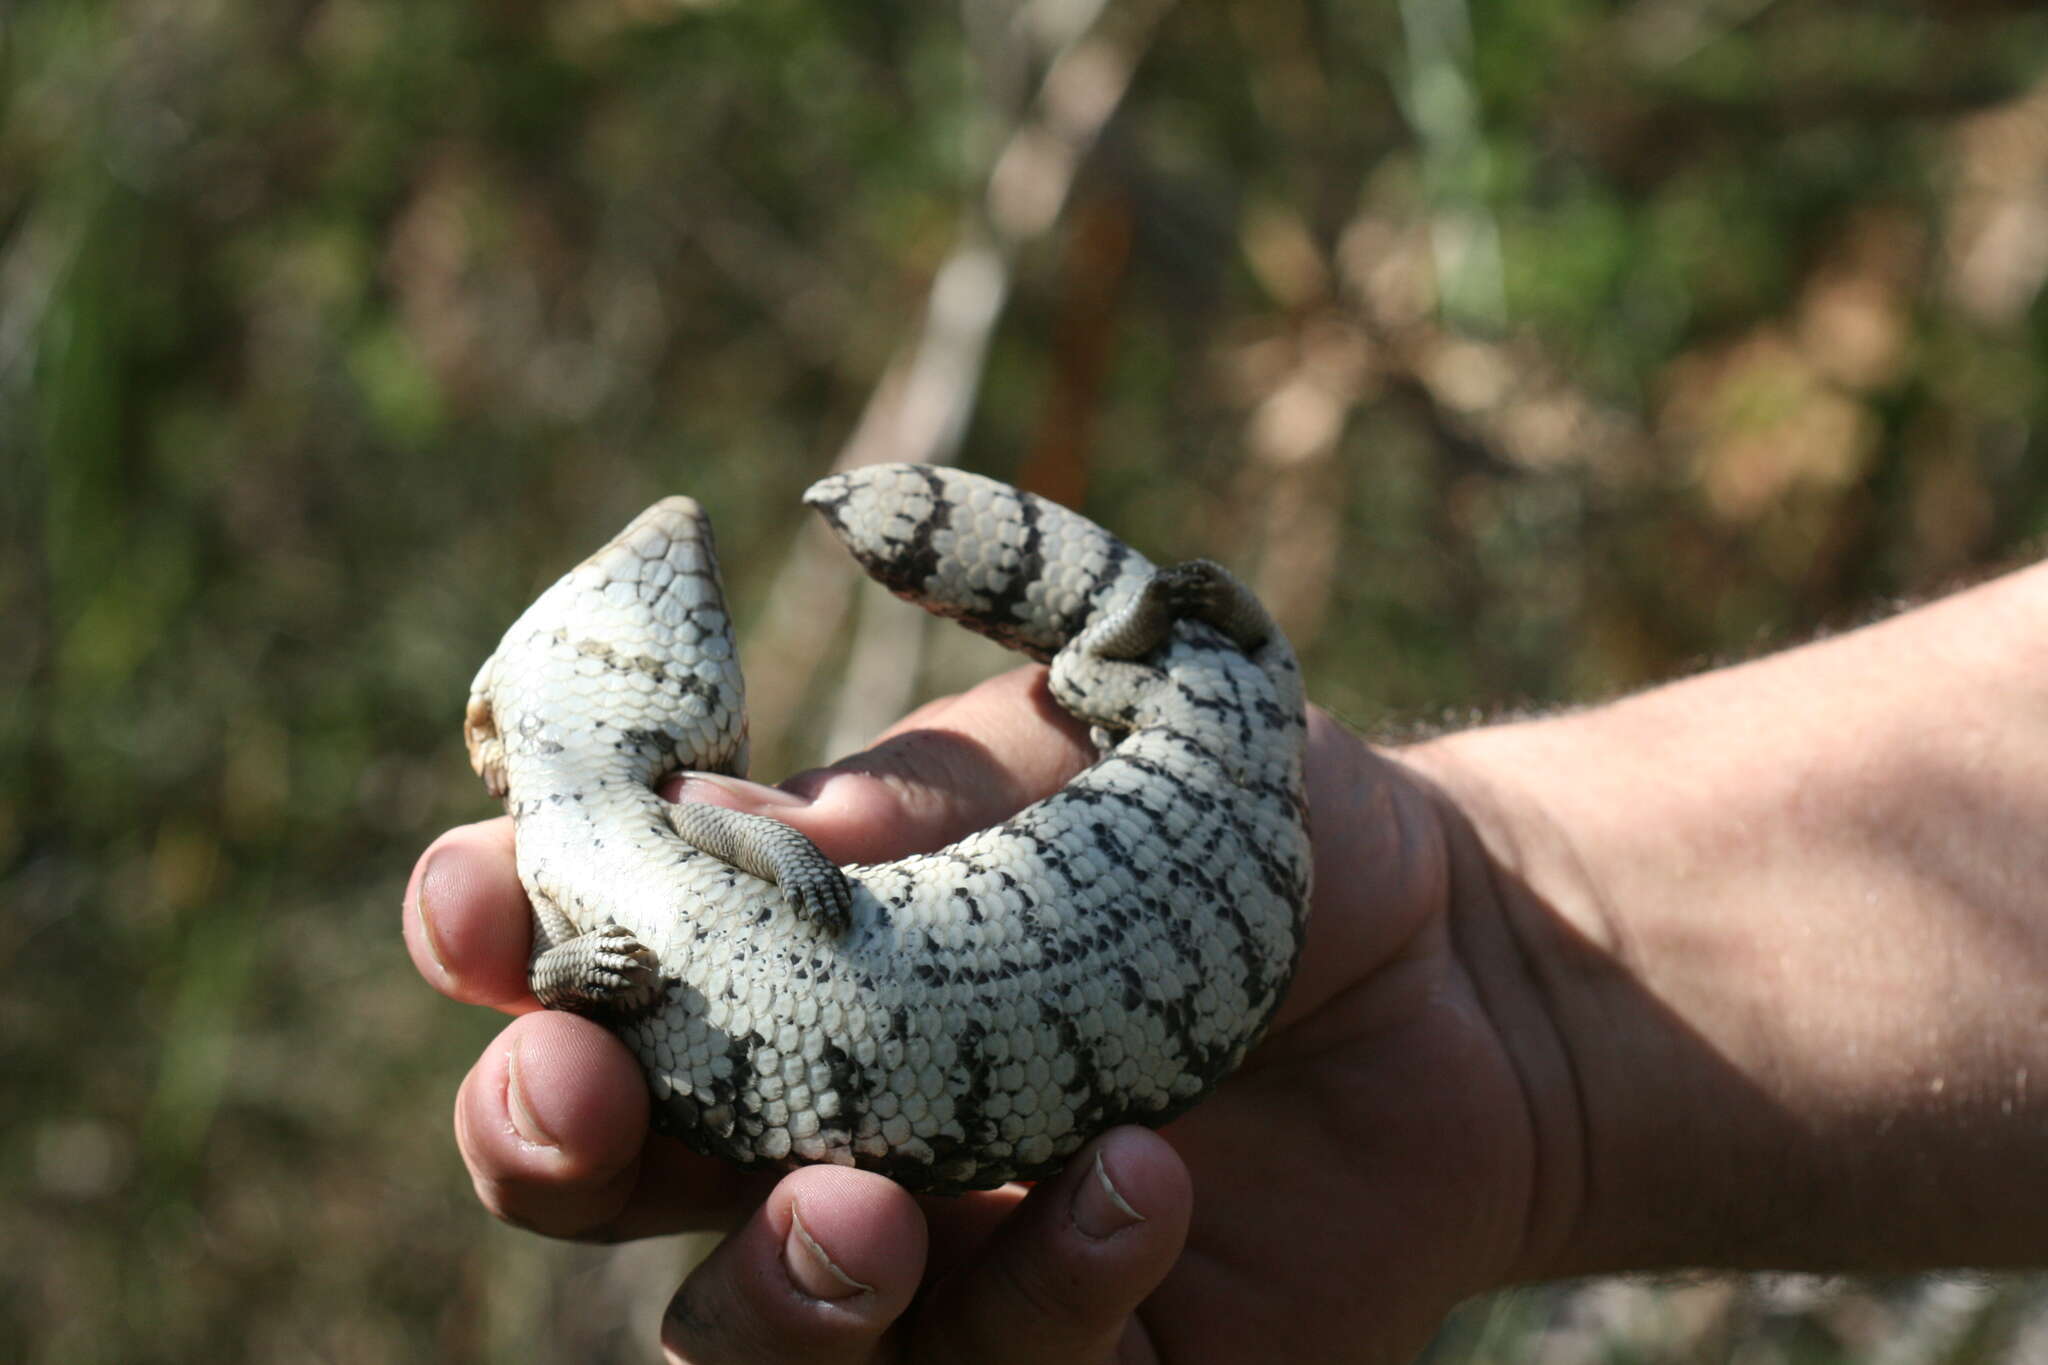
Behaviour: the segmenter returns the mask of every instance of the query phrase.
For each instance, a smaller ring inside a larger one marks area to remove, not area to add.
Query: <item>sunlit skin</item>
[[[831,1167],[748,1175],[647,1135],[645,1086],[625,1049],[587,1020],[536,1009],[524,985],[530,931],[504,819],[451,830],[420,860],[406,898],[405,933],[419,970],[444,994],[516,1016],[468,1075],[456,1101],[456,1132],[483,1203],[500,1217],[553,1236],[615,1240],[683,1229],[734,1229],[679,1293],[663,1327],[671,1358],[696,1362],[1406,1360],[1460,1297],[1508,1282],[1606,1270],[1701,1264],[1853,1267],[2021,1263],[2039,1255],[2048,1173],[2042,1142],[2048,1033],[2048,839],[2048,578],[2036,569],[1830,642],[1565,717],[1466,732],[1401,752],[1372,750],[1321,712],[1312,715],[1307,783],[1317,837],[1316,896],[1301,974],[1265,1042],[1211,1099],[1159,1134],[1123,1128],[1092,1143],[1055,1181],[960,1198],[912,1198],[881,1177]],[[841,861],[873,861],[940,846],[1049,792],[1087,760],[1086,742],[1028,667],[916,712],[865,754],[774,788],[693,781],[688,796],[784,818]]]

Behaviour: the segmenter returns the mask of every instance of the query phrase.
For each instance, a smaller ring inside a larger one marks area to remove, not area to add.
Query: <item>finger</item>
[[[973,1360],[991,1365],[1039,1365],[1110,1360],[1133,1327],[1133,1313],[1170,1271],[1186,1240],[1192,1196],[1188,1170],[1168,1143],[1150,1130],[1123,1127],[1084,1147],[1056,1180],[1039,1184],[973,1259],[934,1288],[918,1316],[910,1357],[915,1360]]]
[[[637,1062],[609,1032],[588,1020],[562,1012],[535,1012],[511,1022],[466,1076],[454,1107],[456,1136],[480,1201],[500,1219],[552,1236],[607,1240],[726,1225],[739,1209],[757,1203],[774,1179],[692,1154],[671,1141],[647,1138],[648,1105],[646,1085]]]
[[[830,1365],[871,1360],[883,1336],[909,1304],[922,1275],[926,1256],[925,1226],[914,1202],[898,1185],[877,1174],[816,1165],[789,1174],[742,1229],[724,1241],[691,1275],[672,1300],[663,1323],[662,1341],[669,1360],[697,1365],[749,1365],[794,1361]]]
[[[526,1015],[509,1025],[472,1068],[457,1095],[456,1136],[481,1200],[495,1215],[530,1229],[561,1236],[576,1235],[616,1218],[635,1182],[648,1109],[644,1085],[632,1057],[609,1033],[589,1021],[559,1011]]]
[[[531,912],[514,867],[511,821],[501,818],[451,829],[434,842],[415,865],[404,900],[403,933],[414,964],[431,985],[455,1000],[517,1012],[538,1008],[527,985],[527,966],[531,945]]]
[[[871,751],[792,779],[794,793],[724,778],[695,777],[672,795],[774,816],[802,829],[840,862],[874,861],[932,849],[1003,819],[1054,789],[1094,758],[1083,728],[1051,700],[1041,667],[1014,670],[960,695],[929,704],[900,722]],[[414,867],[405,898],[404,934],[412,958],[425,979],[451,998],[516,1013],[537,1008],[527,982],[532,917],[513,862],[512,825],[503,818],[452,829],[435,842]]]
[[[919,1200],[926,1221],[930,1264],[941,1269],[967,1264],[990,1241],[1028,1195],[1032,1187],[1013,1182],[992,1190],[975,1191],[955,1196],[930,1196]]]
[[[838,862],[871,862],[932,850],[1003,819],[1054,790],[1095,758],[1084,727],[1052,701],[1043,668],[1030,667],[1006,673],[958,696],[931,703],[898,723],[868,751],[790,778],[779,791],[723,778],[692,777],[677,792],[681,799],[701,800],[778,818],[802,830]]]

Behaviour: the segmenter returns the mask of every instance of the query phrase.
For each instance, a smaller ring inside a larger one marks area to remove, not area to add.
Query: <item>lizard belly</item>
[[[1048,799],[936,853],[843,870],[850,896],[843,924],[800,913],[773,883],[679,839],[646,796],[668,767],[698,764],[703,743],[645,710],[650,685],[628,677],[608,689],[588,658],[638,658],[630,626],[565,602],[539,614],[556,677],[503,646],[479,676],[478,695],[497,726],[476,761],[501,764],[542,937],[614,924],[647,952],[652,977],[630,1008],[591,1009],[631,1046],[650,1077],[657,1125],[702,1151],[746,1164],[831,1161],[877,1169],[916,1189],[946,1192],[1047,1175],[1094,1135],[1123,1122],[1161,1123],[1192,1105],[1237,1065],[1279,1005],[1298,955],[1309,890],[1309,848],[1301,788],[1302,706],[1293,657],[1247,594],[1201,619],[1154,621],[1132,602],[1157,571],[1083,518],[972,475],[890,468],[834,477],[835,524],[871,573],[944,614],[1054,662],[1054,695],[1110,740],[1098,762]],[[558,711],[573,676],[578,714],[602,713],[616,692],[622,713],[582,729],[503,721]],[[577,592],[619,606],[611,581],[651,577],[630,561],[585,576]],[[687,650],[651,664],[664,677],[703,673]],[[1049,538],[1065,547],[1057,573],[1034,561]],[[856,500],[893,484],[919,496]],[[511,731],[546,737],[529,756]],[[635,555],[668,552],[642,532]],[[597,756],[578,770],[579,744]]]

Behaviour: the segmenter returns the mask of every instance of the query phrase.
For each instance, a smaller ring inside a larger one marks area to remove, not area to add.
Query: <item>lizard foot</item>
[[[1163,644],[1177,619],[1199,620],[1217,629],[1248,654],[1253,654],[1277,632],[1270,617],[1251,590],[1226,569],[1212,561],[1197,558],[1160,569],[1133,598],[1091,624],[1071,647],[1104,659],[1136,660]]]
[[[616,1018],[638,1014],[653,1004],[657,995],[658,965],[655,955],[622,926],[614,924],[592,929],[549,947],[536,956],[529,970],[529,984],[543,1007]]]
[[[1268,643],[1278,637],[1278,629],[1250,589],[1221,565],[1199,558],[1158,569],[1135,591],[1092,621],[1053,658],[1051,684],[1054,696],[1067,711],[1090,724],[1091,739],[1098,752],[1106,752],[1137,724],[1145,696],[1163,675],[1147,658],[1169,642],[1176,621],[1197,621],[1211,627],[1246,655],[1257,661]]]
[[[778,886],[786,906],[798,916],[836,935],[845,931],[851,923],[852,890],[843,872],[798,830],[779,821],[704,803],[682,802],[667,806],[665,813],[678,835],[691,846]]]

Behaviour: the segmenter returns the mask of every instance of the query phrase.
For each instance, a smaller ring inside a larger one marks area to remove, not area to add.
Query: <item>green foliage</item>
[[[590,1],[564,6],[34,0],[0,16],[0,956],[0,1067],[16,1121],[0,1129],[0,1354],[35,1361],[635,1358],[565,1277],[617,1271],[484,1226],[445,1138],[446,1101],[492,1021],[432,998],[403,961],[395,916],[408,864],[436,829],[488,813],[456,736],[468,676],[532,591],[655,495],[684,488],[714,507],[736,600],[765,620],[770,584],[801,524],[795,494],[826,468],[922,316],[934,272],[988,209],[985,183],[1044,76],[1056,6]],[[1148,32],[1112,3],[1102,25],[1137,73],[1052,231],[1022,237],[961,459],[1072,499],[1160,555],[1214,554],[1247,567],[1286,616],[1326,703],[1390,734],[1476,712],[1592,698],[1856,618],[2028,555],[2048,528],[2043,416],[2048,21],[2031,5],[1413,0],[1382,6],[1237,2],[1172,9]],[[1507,1302],[1455,1323],[1438,1358],[1511,1359],[1561,1311]],[[766,776],[811,758],[826,688],[760,741]],[[1760,1332],[1757,1359],[1847,1360],[1847,1337],[1817,1319],[1800,1339]]]

